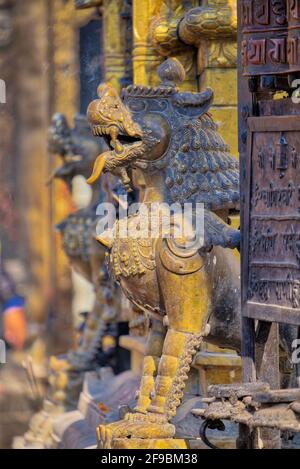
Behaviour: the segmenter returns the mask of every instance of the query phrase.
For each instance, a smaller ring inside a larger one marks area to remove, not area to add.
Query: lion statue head
[[[184,80],[184,69],[177,59],[168,59],[157,69],[162,83],[157,87],[150,87],[131,85],[124,89],[121,98],[111,84],[101,84],[98,89],[99,98],[90,104],[88,110],[88,117],[94,136],[103,136],[111,150],[100,155],[96,161],[93,172],[88,182],[94,183],[103,171],[109,171],[121,178],[126,187],[130,190],[130,169],[137,168],[147,173],[163,172],[166,188],[172,201],[181,203],[195,201],[204,203],[207,209],[214,210],[239,207],[239,169],[238,162],[229,152],[229,148],[218,132],[218,127],[208,112],[213,100],[213,93],[210,88],[199,93],[179,92],[176,83]]]

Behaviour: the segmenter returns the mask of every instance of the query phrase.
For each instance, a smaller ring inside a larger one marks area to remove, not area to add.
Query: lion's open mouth
[[[108,126],[95,125],[92,127],[93,135],[95,136],[99,136],[103,137],[108,145],[115,151],[117,155],[121,155],[125,149],[136,143],[141,142],[141,136],[135,135],[127,135],[120,131],[118,127],[114,125]]]
[[[142,135],[129,135],[124,133],[115,125],[93,125],[92,128],[93,135],[95,136],[104,138],[107,144],[112,150],[99,155],[94,164],[93,173],[87,181],[89,184],[93,184],[100,176],[103,171],[110,171],[114,168],[118,169],[121,166],[123,166],[122,171],[123,175],[122,179],[127,179],[127,173],[124,166],[126,166],[126,162],[130,157],[135,149],[141,147],[143,143],[142,139]]]

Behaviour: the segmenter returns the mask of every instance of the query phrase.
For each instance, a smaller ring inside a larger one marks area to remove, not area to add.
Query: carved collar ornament
[[[103,136],[112,149],[103,153],[97,158],[92,175],[87,182],[94,183],[102,173],[108,171],[120,177],[128,190],[131,188],[130,169],[138,168],[150,175],[159,172],[164,174],[166,187],[169,193],[169,200],[173,202],[203,202],[206,209],[215,210],[229,208],[237,208],[239,204],[239,186],[238,163],[229,153],[229,148],[217,131],[217,127],[208,112],[213,100],[213,93],[211,89],[207,89],[200,93],[179,92],[176,83],[184,81],[185,71],[177,59],[168,59],[159,67],[158,72],[161,82],[160,86],[154,87],[132,85],[124,89],[121,98],[111,84],[101,84],[98,89],[99,98],[91,103],[88,109],[88,116],[94,136]]]

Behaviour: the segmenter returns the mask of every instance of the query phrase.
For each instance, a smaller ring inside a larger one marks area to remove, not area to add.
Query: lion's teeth
[[[93,128],[93,134],[96,136],[100,136],[107,135],[111,137],[112,142],[115,142],[117,138],[118,134],[118,129],[114,127],[110,128],[109,127],[103,126],[98,125]],[[121,145],[118,141],[119,148],[121,148]]]

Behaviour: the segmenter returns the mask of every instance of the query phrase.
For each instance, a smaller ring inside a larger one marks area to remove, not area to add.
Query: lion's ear
[[[197,114],[197,115],[201,116],[203,114],[208,111],[212,104],[214,96],[212,88],[206,88],[205,90],[199,93],[195,93],[187,92],[178,93],[174,96],[173,103],[176,107],[180,108],[184,109],[189,108],[193,110],[193,115]]]

